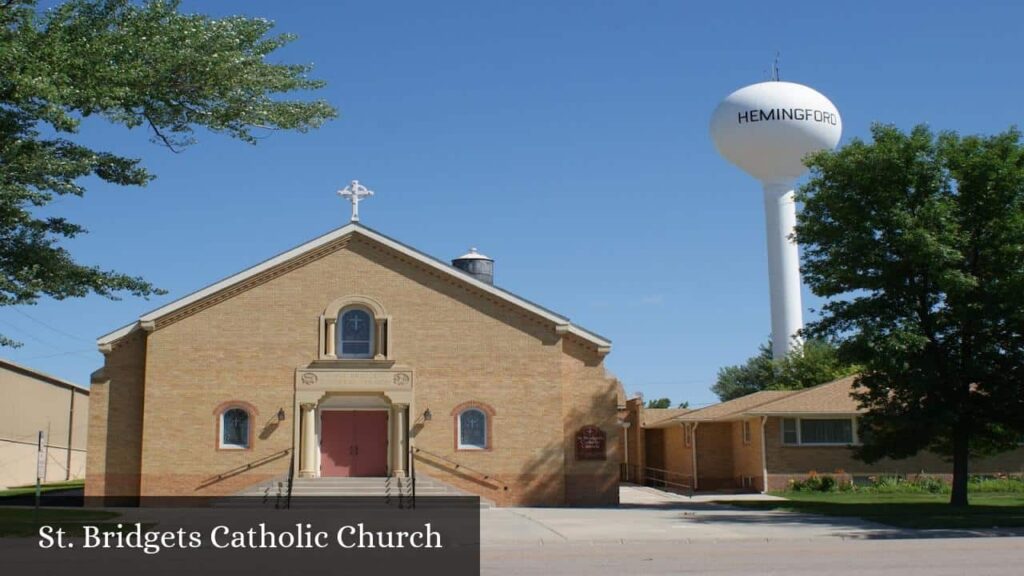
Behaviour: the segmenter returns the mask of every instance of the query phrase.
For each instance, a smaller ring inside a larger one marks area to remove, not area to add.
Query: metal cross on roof
[[[359,222],[359,202],[365,198],[373,196],[375,193],[364,186],[357,180],[353,180],[349,185],[337,192],[338,195],[350,201],[352,205],[351,222]]]

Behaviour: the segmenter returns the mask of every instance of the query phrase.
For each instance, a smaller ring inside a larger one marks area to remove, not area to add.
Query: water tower
[[[764,193],[771,304],[773,358],[781,358],[801,344],[796,334],[802,327],[801,284],[797,243],[792,238],[796,221],[794,198],[795,180],[808,170],[802,160],[810,153],[835,147],[840,140],[842,124],[837,108],[822,94],[804,85],[774,80],[746,86],[727,96],[716,109],[711,119],[710,132],[718,151],[729,161],[761,182]]]

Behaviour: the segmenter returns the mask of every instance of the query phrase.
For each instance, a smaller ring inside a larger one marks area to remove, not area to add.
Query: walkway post
[[[46,458],[44,450],[44,431],[40,430],[37,437],[37,467],[36,474],[35,497],[35,508],[37,512],[39,510],[41,498],[41,480],[45,476]]]

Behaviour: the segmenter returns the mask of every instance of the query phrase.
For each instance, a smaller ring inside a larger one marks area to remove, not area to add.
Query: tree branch
[[[143,112],[142,114],[156,137],[170,150],[175,153],[180,153],[181,149],[176,148],[172,140],[169,139],[158,127],[146,112]]]

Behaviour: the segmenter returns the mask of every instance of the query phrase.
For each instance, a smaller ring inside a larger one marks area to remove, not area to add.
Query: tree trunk
[[[956,424],[953,433],[953,478],[950,505],[957,507],[968,507],[968,496],[967,492],[968,484],[969,436],[963,424]]]

